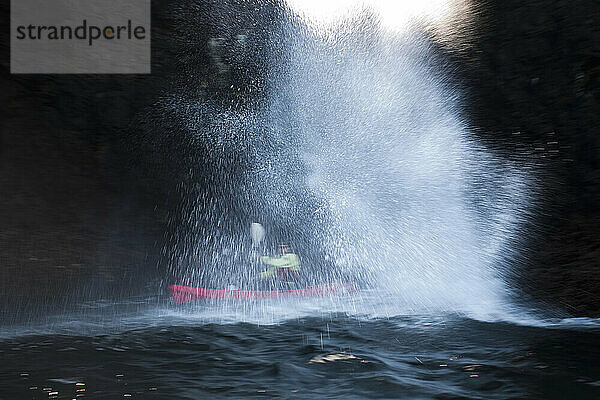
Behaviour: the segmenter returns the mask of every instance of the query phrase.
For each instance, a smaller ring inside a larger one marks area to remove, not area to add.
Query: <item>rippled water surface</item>
[[[582,319],[540,321],[534,326],[505,322],[483,322],[456,314],[369,317],[349,312],[320,312],[318,304],[310,311],[307,303],[231,305],[198,304],[186,307],[148,306],[146,302],[121,304],[107,303],[83,304],[77,312],[21,326],[4,327],[0,346],[0,399],[69,399],[79,397],[97,399],[138,398],[184,399],[260,397],[281,398],[401,398],[419,399],[596,398],[600,395],[600,334],[597,321]]]

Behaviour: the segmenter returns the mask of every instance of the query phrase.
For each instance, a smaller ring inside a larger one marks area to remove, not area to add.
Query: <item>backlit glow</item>
[[[446,16],[450,8],[450,0],[287,0],[288,5],[297,13],[317,24],[325,24],[332,23],[350,15],[364,10],[368,10],[376,14],[385,28],[392,30],[400,30],[407,26],[410,22],[418,20],[429,22],[438,22]]]

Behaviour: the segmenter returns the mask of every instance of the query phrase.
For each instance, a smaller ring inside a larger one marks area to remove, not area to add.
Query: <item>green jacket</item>
[[[262,279],[267,279],[275,277],[278,268],[288,268],[293,271],[298,271],[300,268],[300,261],[297,255],[292,253],[288,253],[276,257],[272,257],[264,256],[260,258],[261,262],[271,266],[264,272],[260,273],[259,277]]]

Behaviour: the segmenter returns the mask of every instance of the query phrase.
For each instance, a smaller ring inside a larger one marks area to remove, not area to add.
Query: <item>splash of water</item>
[[[317,268],[310,269],[316,281],[341,279],[349,276],[377,292],[379,300],[360,307],[386,307],[386,315],[426,310],[464,312],[477,316],[502,313],[510,306],[509,291],[504,279],[531,196],[529,175],[476,142],[456,108],[461,96],[444,81],[445,72],[433,56],[429,40],[417,27],[394,33],[382,27],[380,18],[368,9],[360,9],[332,23],[308,20],[295,14],[274,42],[285,44],[285,57],[269,67],[269,90],[264,101],[249,112],[220,112],[212,119],[211,135],[222,149],[244,145],[250,156],[239,193],[249,218],[237,218],[238,232],[225,237],[195,230],[183,234],[183,246],[172,253],[187,269],[194,258],[203,260],[202,265],[186,275],[190,284],[202,284],[209,277],[218,277],[216,283],[241,285],[252,276],[245,259],[249,251],[247,224],[253,219],[272,221],[288,232],[279,237],[296,238],[302,243],[298,251]],[[199,215],[212,215],[211,226],[215,227],[231,216],[194,190],[189,221],[198,228]],[[242,129],[253,133],[248,137],[234,137]],[[193,121],[209,117],[195,116]]]

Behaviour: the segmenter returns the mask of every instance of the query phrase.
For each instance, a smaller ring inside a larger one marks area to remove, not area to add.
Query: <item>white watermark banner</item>
[[[11,73],[150,73],[151,63],[150,0],[11,0]]]

